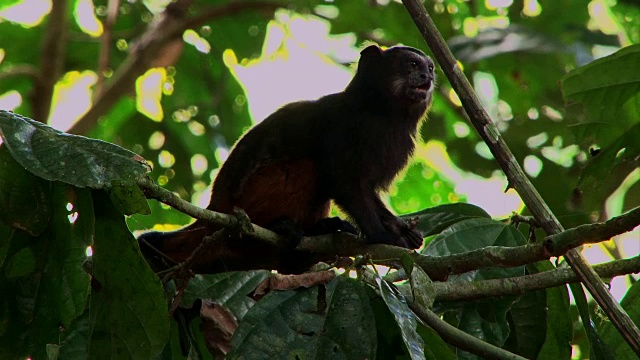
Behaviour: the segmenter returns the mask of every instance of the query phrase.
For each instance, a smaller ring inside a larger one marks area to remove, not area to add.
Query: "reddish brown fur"
[[[246,210],[249,217],[256,224],[266,226],[285,219],[292,221],[303,229],[307,229],[320,220],[329,216],[330,202],[319,202],[317,191],[313,190],[319,188],[317,170],[313,162],[309,160],[298,160],[296,161],[282,161],[275,164],[259,168],[246,180],[242,192],[237,200],[233,201],[231,205]],[[228,212],[228,204],[219,204],[213,203],[211,209],[222,212]]]

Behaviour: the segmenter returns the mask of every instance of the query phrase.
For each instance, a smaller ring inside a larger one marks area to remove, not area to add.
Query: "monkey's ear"
[[[379,55],[384,51],[381,49],[376,45],[371,45],[367,47],[360,52],[361,56],[361,57],[368,56]]]

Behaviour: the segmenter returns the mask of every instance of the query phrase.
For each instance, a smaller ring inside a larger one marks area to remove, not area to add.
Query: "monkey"
[[[253,223],[273,229],[283,222],[296,225],[304,234],[314,233],[319,229],[355,231],[351,224],[329,216],[331,201],[344,211],[369,243],[380,243],[415,249],[422,245],[423,239],[420,233],[388,210],[377,193],[387,190],[395,177],[406,165],[414,150],[416,134],[431,105],[435,79],[433,60],[421,51],[412,47],[396,46],[383,50],[378,45],[370,45],[361,51],[354,77],[344,91],[309,101],[299,101],[283,106],[251,129],[238,140],[214,180],[208,209],[229,214],[237,207],[245,211]],[[178,262],[184,260],[206,236],[221,228],[202,219],[180,230],[166,233],[148,232],[139,237]],[[255,251],[257,261],[269,251],[255,241],[247,243],[243,251]],[[247,248],[261,246],[261,250]]]

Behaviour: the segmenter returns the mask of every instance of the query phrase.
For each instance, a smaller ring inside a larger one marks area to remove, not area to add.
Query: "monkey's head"
[[[406,105],[419,105],[427,107],[431,104],[435,78],[433,61],[421,51],[412,47],[396,46],[383,50],[374,44],[361,51],[361,56],[354,82],[361,82],[372,91],[376,91],[385,96],[391,96]]]

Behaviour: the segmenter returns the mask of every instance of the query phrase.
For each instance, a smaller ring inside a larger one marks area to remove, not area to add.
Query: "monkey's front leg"
[[[382,203],[377,194],[373,189],[362,186],[352,187],[346,187],[349,191],[344,191],[334,197],[335,202],[352,217],[366,238],[367,242],[374,243],[383,243],[408,248],[416,248],[422,245],[422,238],[420,234],[410,229],[408,225],[390,213]]]
[[[388,210],[378,196],[376,196],[376,206],[378,215],[380,218],[382,223],[386,230],[404,239],[408,244],[407,248],[417,249],[423,245],[423,238],[422,234],[404,221],[396,216]]]

